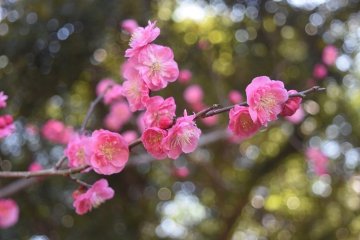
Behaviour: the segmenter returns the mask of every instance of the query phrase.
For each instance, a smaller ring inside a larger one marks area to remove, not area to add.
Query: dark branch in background
[[[80,184],[85,186],[89,186],[88,184],[81,181],[71,176],[71,174],[79,173],[88,168],[90,166],[83,166],[75,168],[67,169],[59,169],[66,158],[62,157],[55,165],[54,167],[49,169],[31,172],[27,171],[6,171],[0,172],[0,178],[22,178],[39,177],[58,176],[62,176],[69,177],[74,180]],[[220,107],[220,105],[214,104],[214,105],[195,114],[195,119],[208,117],[222,113],[230,111],[235,105],[224,107]],[[110,87],[108,87],[103,94],[99,95],[91,104],[84,120],[82,126],[80,130],[81,134],[85,129],[85,128],[96,105],[96,104],[100,102],[106,92]],[[323,91],[326,89],[315,86],[311,88],[304,91],[299,92],[295,94],[290,94],[289,97],[299,97],[304,98],[307,94],[315,92]],[[142,143],[140,138],[139,138],[128,145],[130,150],[134,147]],[[245,102],[236,105],[245,106],[248,104]],[[4,195],[2,188],[0,191],[0,196]]]

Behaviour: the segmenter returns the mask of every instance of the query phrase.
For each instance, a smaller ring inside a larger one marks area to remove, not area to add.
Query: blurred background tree
[[[193,153],[174,160],[154,161],[145,155],[142,147],[136,147],[129,164],[124,171],[107,179],[116,192],[115,198],[84,216],[77,216],[72,207],[71,193],[78,186],[66,179],[58,177],[49,178],[12,196],[18,203],[21,211],[20,220],[14,227],[0,231],[0,239],[238,239],[358,239],[360,235],[360,185],[359,165],[360,107],[360,15],[359,0],[239,0],[235,1],[215,0],[158,0],[106,1],[94,0],[32,1],[2,0],[0,10],[0,88],[10,96],[8,112],[13,113],[17,122],[17,132],[0,143],[1,170],[26,170],[30,162],[37,161],[46,166],[52,166],[62,154],[63,146],[52,145],[38,135],[29,134],[29,129],[39,128],[47,119],[54,118],[76,127],[80,126],[90,103],[95,97],[95,86],[103,78],[109,77],[121,83],[120,66],[130,37],[119,26],[124,19],[133,18],[144,27],[149,19],[156,20],[162,31],[157,43],[170,46],[181,69],[190,69],[193,77],[190,84],[200,84],[205,91],[204,101],[209,105],[216,103],[228,104],[228,94],[233,88],[242,92],[254,76],[265,75],[284,81],[287,88],[302,90],[314,85],[327,87],[326,93],[313,95],[303,102],[305,117],[300,123],[294,124],[283,119],[274,123],[251,139],[235,144],[226,139],[223,130],[227,128],[228,117],[223,115],[214,127],[199,123],[204,135],[204,144]],[[328,75],[321,79],[313,77],[314,64],[321,63],[322,50],[331,43],[340,50],[334,65],[327,67]],[[319,148],[330,160],[327,174],[317,176],[303,153],[310,147]],[[192,110],[183,99],[183,92],[187,86],[175,82],[159,93],[164,96],[175,96],[179,116],[184,109]],[[98,106],[91,120],[89,130],[99,129],[108,110],[105,106]],[[121,131],[137,128],[134,117]],[[173,173],[185,167],[190,172],[186,177]],[[0,187],[6,186],[11,180],[0,179]],[[98,177],[94,174],[84,177],[91,182]]]

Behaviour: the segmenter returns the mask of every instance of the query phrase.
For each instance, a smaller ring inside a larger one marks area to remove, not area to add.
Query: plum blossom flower
[[[116,131],[120,130],[125,123],[131,118],[132,114],[127,103],[122,101],[121,102],[117,102],[111,105],[110,110],[110,111],[107,115],[104,120],[105,127],[109,129],[109,130]]]
[[[242,95],[239,91],[235,90],[231,90],[228,95],[228,98],[231,103],[236,104],[237,104],[243,101],[243,99]]]
[[[138,110],[142,110],[145,109],[145,103],[149,97],[149,90],[145,83],[140,79],[138,78],[133,78],[132,80],[128,80],[123,83],[123,94],[126,98],[129,104],[130,109],[133,113],[134,112]]]
[[[301,105],[300,106],[294,114],[290,116],[286,116],[285,119],[294,124],[298,124],[298,123],[302,122],[305,117],[305,112]]]
[[[159,90],[165,88],[169,82],[174,82],[178,78],[179,72],[178,65],[174,60],[174,56],[172,50],[168,47],[166,47],[154,44],[149,44],[141,50],[138,56],[138,61],[139,65],[136,67],[138,70],[142,78],[150,90]]]
[[[143,132],[141,139],[144,146],[148,153],[154,157],[156,159],[164,159],[167,155],[167,154],[162,143],[163,139],[167,136],[167,131],[156,127],[150,127]]]
[[[203,99],[204,94],[202,89],[200,85],[195,84],[186,88],[183,95],[186,102],[193,105],[194,104],[200,103],[204,100]]]
[[[123,20],[121,24],[121,28],[125,31],[131,34],[139,27],[137,21],[133,19],[126,19],[124,20]]]
[[[43,166],[37,162],[34,162],[30,164],[28,168],[28,171],[33,172],[34,172],[38,171],[43,170]]]
[[[73,134],[73,128],[71,127],[66,126],[60,121],[52,119],[49,119],[42,127],[41,132],[44,138],[48,140],[53,143],[60,144],[67,144],[72,136]]]
[[[91,143],[92,153],[90,159],[90,164],[96,173],[107,175],[117,173],[122,171],[126,164],[128,160],[129,156],[129,151],[128,144],[124,138],[120,134],[101,129],[94,131],[91,137]]]
[[[179,75],[178,79],[180,83],[184,84],[188,83],[191,79],[192,77],[192,73],[191,71],[187,69],[184,69],[180,71],[179,74]]]
[[[238,139],[243,139],[248,138],[252,136],[257,133],[261,126],[260,122],[257,121],[253,122],[249,112],[249,107],[239,106],[238,105],[236,106],[230,110],[229,115],[229,120],[230,118],[228,129],[238,137]]]
[[[266,76],[261,76],[253,79],[251,83],[246,87],[247,102],[249,106],[249,111],[251,118],[254,122],[259,121],[261,125],[267,125],[267,122],[272,121],[277,119],[277,115],[282,112],[283,104],[288,100],[288,95],[287,91],[284,87],[283,82],[279,81],[271,80]]]
[[[176,123],[168,130],[168,135],[163,139],[162,144],[166,151],[169,158],[175,159],[179,157],[182,152],[187,153],[193,152],[196,148],[201,134],[201,130],[197,127],[194,121],[195,115],[188,116],[186,111],[184,111],[184,116],[177,119]]]
[[[5,108],[7,104],[6,101],[8,98],[8,96],[3,93],[5,92],[1,91],[0,94],[0,109],[3,108]]]
[[[329,66],[334,64],[337,58],[338,54],[338,49],[333,45],[327,45],[323,50],[322,55],[322,59],[323,63],[324,63]]]
[[[146,103],[146,107],[147,109],[144,115],[144,123],[146,128],[149,127],[158,127],[162,129],[165,129],[169,127],[173,122],[175,115],[176,108],[175,101],[173,97],[170,97],[164,100],[162,97],[158,96],[154,96],[149,99]]]
[[[290,116],[294,114],[299,108],[302,101],[302,98],[300,97],[289,97],[287,101],[285,103],[283,107],[283,109],[281,113],[279,113],[283,116]],[[295,90],[289,90],[288,92],[289,96],[290,94],[294,94],[299,93]]]
[[[125,55],[125,57],[132,57],[136,55],[142,48],[152,42],[158,37],[160,33],[160,29],[156,26],[156,22],[153,22],[149,21],[147,26],[145,28],[141,27],[136,28],[133,32],[129,44],[131,48],[126,50]]]
[[[14,200],[10,199],[0,199],[0,228],[7,228],[13,226],[18,221],[19,215],[19,208],[17,204]]]
[[[111,86],[116,84],[114,80],[109,78],[104,78],[106,79],[102,79],[97,85],[96,88],[96,92],[97,96],[98,96],[104,93],[106,89],[110,87]]]
[[[68,166],[71,168],[78,167],[86,165],[89,165],[90,157],[92,152],[90,147],[91,141],[91,139],[87,136],[81,136],[77,135],[71,139],[68,144],[64,152],[65,155],[68,159]]]
[[[320,176],[327,173],[327,168],[329,160],[323,153],[319,148],[311,147],[307,149],[305,154],[316,175]]]
[[[327,69],[325,65],[319,63],[314,66],[313,72],[313,76],[317,79],[322,79],[326,77],[328,73]]]
[[[0,139],[3,138],[4,138],[12,134],[15,130],[15,126],[13,122],[13,119],[11,115],[5,114],[7,115],[4,115],[0,116]]]
[[[186,178],[190,173],[189,169],[188,168],[184,166],[185,167],[176,167],[173,171],[173,173],[176,177],[181,178]]]
[[[73,194],[74,201],[73,205],[75,209],[77,214],[82,215],[92,210],[93,207],[96,208],[100,205],[107,200],[112,199],[114,195],[114,191],[110,186],[109,188],[108,183],[106,179],[101,179],[94,183],[92,187],[85,192],[81,190],[76,190]]]

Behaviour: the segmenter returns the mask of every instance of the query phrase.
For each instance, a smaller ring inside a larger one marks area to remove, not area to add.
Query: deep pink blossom
[[[318,148],[311,147],[306,150],[306,156],[316,175],[320,176],[327,173],[327,168],[329,160],[323,153],[319,148]]]
[[[12,134],[15,130],[15,124],[13,123],[13,119],[11,115],[5,114],[7,115],[4,115],[0,116],[0,139],[3,138],[4,138]]]
[[[322,56],[322,61],[327,65],[333,65],[335,62],[337,58],[338,54],[338,49],[333,45],[328,45],[323,49]]]
[[[149,99],[146,103],[146,107],[147,109],[144,115],[144,124],[146,128],[151,127],[157,127],[163,129],[165,129],[169,127],[173,122],[175,115],[176,108],[175,101],[173,97],[170,97],[164,100],[162,97],[158,96],[154,96]]]
[[[28,171],[33,172],[39,171],[44,169],[42,165],[37,162],[34,162],[30,164],[28,168]]]
[[[141,27],[136,28],[133,32],[129,44],[131,48],[126,50],[125,55],[125,57],[132,57],[138,54],[139,51],[145,46],[149,44],[155,40],[159,35],[160,33],[160,29],[156,26],[156,22],[151,22],[149,21],[147,26],[145,28]]]
[[[228,129],[235,135],[240,139],[243,139],[248,138],[252,136],[258,132],[261,126],[260,122],[256,121],[254,123],[249,113],[249,109],[248,107],[240,106],[236,106],[230,110],[229,115],[229,120],[230,118]]]
[[[292,123],[297,124],[301,122],[302,122],[305,117],[305,112],[301,105],[300,106],[294,114],[290,116],[286,116],[285,119]]]
[[[128,144],[124,138],[120,134],[101,129],[94,131],[91,137],[91,142],[92,154],[90,160],[90,164],[93,168],[96,173],[107,175],[117,173],[123,170],[128,160],[129,156],[129,151]]]
[[[71,127],[66,126],[60,121],[52,119],[49,119],[42,127],[41,132],[43,137],[53,143],[60,144],[67,144],[72,136],[73,134],[73,128]]]
[[[202,89],[200,85],[195,84],[186,88],[183,95],[186,102],[192,105],[193,104],[201,103],[203,100],[203,98],[204,94]]]
[[[322,79],[326,77],[328,73],[327,69],[325,65],[319,63],[314,66],[313,72],[313,76],[317,79]]]
[[[7,104],[6,101],[8,98],[8,96],[3,93],[5,92],[1,91],[0,94],[0,109],[3,108],[5,108]]]
[[[89,165],[90,159],[90,157],[92,153],[91,144],[91,140],[89,137],[85,136],[81,136],[75,135],[69,142],[64,152],[65,156],[68,158],[68,165],[70,168],[83,166],[85,165]]]
[[[125,124],[128,122],[132,115],[132,113],[129,108],[129,105],[125,102],[121,101],[115,103],[111,105],[109,113],[106,116],[104,120],[104,125],[105,125],[107,129],[114,131],[119,131],[123,126]]]
[[[193,152],[196,148],[201,134],[201,130],[197,127],[194,121],[195,115],[187,116],[186,110],[183,117],[178,118],[176,122],[168,131],[168,135],[163,139],[162,144],[166,151],[169,158],[175,159],[179,157],[182,152],[187,153]]]
[[[192,77],[192,73],[191,71],[187,69],[184,69],[180,71],[179,74],[179,75],[178,79],[180,83],[184,84],[188,83],[191,79]]]
[[[249,106],[249,111],[251,118],[254,122],[259,121],[263,125],[267,126],[267,122],[272,121],[277,119],[277,115],[281,113],[284,103],[288,100],[288,95],[287,91],[284,87],[283,82],[279,81],[271,80],[266,76],[261,76],[253,79],[251,83],[246,87],[247,102]]]
[[[288,99],[283,106],[283,109],[281,113],[279,113],[283,116],[290,116],[294,114],[299,108],[302,101],[302,98],[300,97],[289,97]],[[288,92],[289,96],[290,94],[294,94],[299,93],[295,90],[289,90]]]
[[[101,179],[94,183],[92,187],[85,192],[84,192],[80,190],[76,190],[73,194],[74,201],[73,205],[75,209],[77,214],[82,215],[92,210],[92,208],[96,208],[100,205],[107,200],[112,199],[114,195],[114,191],[112,188],[108,186],[108,183],[106,179]]]
[[[238,104],[242,102],[243,100],[242,94],[239,91],[235,90],[231,90],[228,95],[228,97],[229,101],[233,104]]]
[[[19,215],[19,208],[17,204],[14,200],[10,199],[0,199],[0,228],[4,229],[12,226],[18,221]]]
[[[149,90],[145,83],[140,79],[138,78],[133,78],[135,79],[125,81],[123,84],[123,94],[126,98],[129,104],[130,109],[133,113],[134,112],[138,110],[142,110],[146,108],[144,103],[148,100],[149,96]]]
[[[121,28],[125,31],[131,34],[139,27],[137,21],[133,19],[125,19],[127,20],[123,20],[121,24]]]
[[[144,80],[149,89],[154,90],[159,90],[165,88],[169,82],[174,82],[178,78],[179,72],[178,66],[174,59],[173,51],[168,47],[166,47],[154,44],[149,44],[141,50],[138,56],[138,61],[139,65],[137,67],[142,79]]]
[[[141,138],[142,140],[143,145],[150,155],[157,159],[164,159],[167,155],[166,151],[162,143],[163,139],[167,136],[167,131],[156,127],[153,127],[146,129],[143,133]]]

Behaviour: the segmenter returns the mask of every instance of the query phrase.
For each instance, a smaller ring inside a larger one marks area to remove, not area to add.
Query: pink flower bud
[[[136,20],[132,19],[127,19],[123,21],[122,20],[121,26],[122,30],[123,30],[131,34],[136,30],[137,27],[138,29],[138,24]]]
[[[4,115],[0,116],[0,139],[3,138],[4,138],[12,134],[15,130],[15,126],[13,122],[13,119],[11,115],[5,114],[7,115]]]
[[[163,129],[167,129],[173,122],[173,120],[175,116],[176,105],[173,97],[170,97],[164,100],[162,97],[158,96],[154,96],[149,99],[146,103],[146,107],[147,109],[144,115],[144,122],[145,128],[152,127],[157,127]]]
[[[300,97],[289,97],[287,101],[285,103],[283,107],[283,109],[281,113],[279,113],[283,116],[290,116],[294,114],[299,108],[302,101],[302,98]],[[288,92],[289,96],[290,94],[294,94],[299,93],[295,90],[289,90]]]

